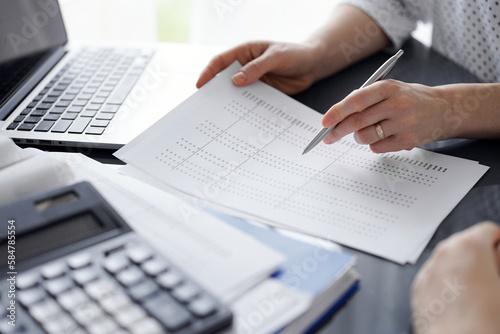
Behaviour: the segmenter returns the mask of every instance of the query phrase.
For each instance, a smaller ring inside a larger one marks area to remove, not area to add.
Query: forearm
[[[314,69],[314,75],[317,80],[327,77],[364,58],[381,50],[389,44],[389,40],[385,34],[369,16],[358,8],[348,5],[341,5],[336,7],[333,14],[327,24],[314,33],[305,43],[313,46],[318,56],[317,60],[317,64]]]
[[[438,93],[446,102],[441,111],[443,115],[443,121],[445,132],[445,137],[450,138],[500,138],[500,84],[495,83],[491,84],[456,84],[440,86],[435,88]]]

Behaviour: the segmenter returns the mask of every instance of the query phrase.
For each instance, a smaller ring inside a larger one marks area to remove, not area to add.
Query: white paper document
[[[285,259],[283,255],[214,217],[169,194],[117,172],[80,154],[51,153],[51,155],[68,165],[75,176],[75,182],[89,181],[138,234],[189,275],[219,298],[227,303],[270,276]]]
[[[117,157],[142,170],[172,188],[222,208],[226,208],[272,225],[285,227],[331,240],[402,264],[415,258],[415,252],[454,207],[489,168],[475,162],[438,154],[419,149],[385,154],[374,154],[367,146],[359,145],[349,136],[332,145],[320,144],[305,156],[302,151],[320,129],[322,115],[260,81],[243,88],[234,87],[230,78],[241,66],[235,63],[194,94],[142,134],[116,153]]]

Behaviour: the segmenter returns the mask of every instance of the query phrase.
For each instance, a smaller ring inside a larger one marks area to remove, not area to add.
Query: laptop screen
[[[0,0],[0,108],[22,85],[53,51],[68,41],[57,0]]]

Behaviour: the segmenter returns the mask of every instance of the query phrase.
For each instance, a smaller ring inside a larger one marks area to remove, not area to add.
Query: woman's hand
[[[413,283],[411,293],[413,323],[416,334],[453,333],[478,333],[487,334],[500,333],[500,227],[494,223],[486,222],[472,227],[462,232],[457,233],[439,244],[417,275]]]
[[[237,60],[244,66],[232,77],[233,83],[237,86],[243,86],[252,83],[259,79],[265,82],[287,94],[295,94],[308,88],[316,79],[315,66],[322,54],[318,47],[307,44],[300,44],[269,42],[261,41],[263,42],[251,42],[243,44],[214,57],[202,72],[196,85],[198,88],[204,85],[218,73],[230,65]]]
[[[465,138],[498,138],[500,134],[500,123],[498,119],[498,105],[500,105],[500,84],[456,84],[431,87],[418,84],[411,84],[393,80],[382,80],[359,90],[355,90],[344,99],[330,108],[323,118],[322,125],[326,128],[337,125],[324,140],[328,145],[353,132],[357,143],[370,145],[373,152],[380,153],[410,149],[433,141],[458,137]]]
[[[440,89],[417,84],[410,84],[393,80],[384,80],[372,84],[365,88],[354,91],[343,100],[331,107],[323,118],[322,124],[326,128],[337,125],[324,140],[328,145],[353,132],[357,143],[369,145],[373,152],[380,153],[408,149],[448,137],[455,123],[451,121],[451,109],[447,100],[443,98]]]

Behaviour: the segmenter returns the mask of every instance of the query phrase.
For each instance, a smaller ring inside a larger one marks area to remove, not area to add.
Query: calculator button
[[[214,301],[210,298],[206,296],[197,299],[191,302],[188,307],[191,312],[196,316],[202,318],[206,317],[212,314],[216,311],[216,305]]]
[[[46,318],[41,322],[42,326],[48,334],[57,333],[78,333],[78,326],[74,320],[70,316],[66,314],[62,314],[55,317]]]
[[[100,299],[99,302],[100,306],[107,312],[111,314],[118,313],[123,308],[133,303],[129,296],[123,292],[115,290],[111,293]]]
[[[19,290],[21,290],[33,287],[37,285],[41,279],[39,273],[35,271],[30,271],[32,272],[24,273],[20,274],[17,276],[16,285]]]
[[[166,294],[161,294],[145,302],[143,305],[145,309],[168,329],[172,331],[178,330],[188,325],[189,325],[191,317],[189,313],[169,296]]]
[[[153,256],[153,253],[148,249],[144,247],[138,246],[132,246],[127,249],[127,255],[131,261],[137,264],[143,263],[145,261],[149,259]]]
[[[68,264],[71,269],[79,269],[88,266],[92,263],[92,259],[90,254],[88,253],[82,253],[71,256],[67,261]]]
[[[186,283],[176,288],[172,291],[172,296],[180,302],[185,304],[194,299],[200,292],[200,291],[194,284],[190,283]]]
[[[171,290],[181,283],[183,282],[183,276],[178,272],[173,270],[166,273],[162,274],[156,278],[157,283],[162,287],[166,289]]]
[[[169,268],[169,266],[167,262],[159,258],[155,258],[153,259],[148,261],[142,264],[141,268],[142,268],[144,272],[151,276],[156,276],[165,271]]]
[[[120,271],[126,268],[130,263],[128,259],[122,254],[117,254],[111,256],[104,261],[104,266],[107,271],[113,274],[117,274]]]
[[[78,284],[80,285],[84,285],[96,279],[100,276],[100,271],[96,268],[92,266],[90,267],[86,267],[82,269],[74,270],[72,273],[73,280]]]
[[[115,314],[115,318],[118,323],[123,327],[127,327],[130,326],[136,322],[147,317],[147,315],[143,308],[142,308],[135,304],[133,304],[128,307]]]
[[[129,331],[133,334],[141,334],[145,333],[152,334],[162,334],[164,333],[164,329],[158,321],[150,317],[143,319],[129,327]]]
[[[154,294],[159,290],[159,288],[157,284],[150,280],[148,280],[143,282],[128,289],[128,292],[131,297],[138,302],[142,302],[143,301]]]
[[[102,318],[91,324],[87,327],[88,332],[91,334],[108,334],[119,329],[118,324],[111,319],[109,318]]]
[[[120,291],[120,287],[113,281],[107,278],[101,278],[97,280],[89,283],[84,286],[84,290],[91,298],[98,301],[109,296],[109,294],[115,291]]]
[[[67,311],[71,312],[83,304],[90,302],[90,298],[80,289],[76,288],[61,294],[57,298],[57,302]]]
[[[85,327],[90,325],[99,319],[105,314],[102,310],[98,305],[93,302],[87,302],[74,309],[71,313],[72,315],[79,324]]]
[[[52,299],[47,299],[39,303],[38,303],[29,308],[29,312],[33,318],[39,322],[41,322],[48,318],[58,316],[64,314],[62,308]]]
[[[139,268],[135,267],[130,267],[120,272],[116,275],[116,279],[123,285],[129,287],[137,284],[144,280],[145,276],[143,272]]]
[[[45,288],[51,295],[55,296],[72,288],[75,286],[74,282],[67,276],[62,276],[62,277],[50,280],[46,282],[45,283]]]
[[[47,297],[47,295],[45,291],[40,287],[35,287],[30,289],[19,291],[17,296],[21,304],[25,306],[26,307],[28,307],[36,303],[41,301]]]
[[[64,275],[67,268],[64,262],[56,262],[42,267],[41,272],[42,276],[46,279],[52,279]]]

